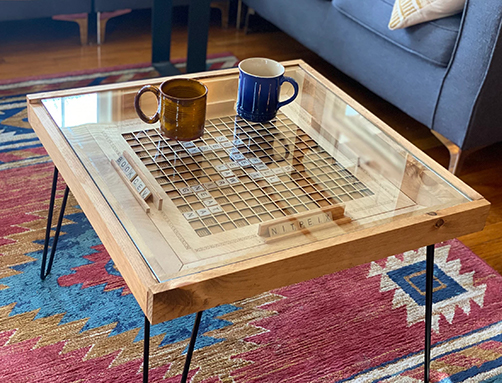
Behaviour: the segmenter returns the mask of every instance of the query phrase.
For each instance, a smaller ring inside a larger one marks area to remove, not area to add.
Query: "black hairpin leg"
[[[201,311],[196,314],[196,317],[188,349],[181,381],[181,383],[186,383],[187,379],[193,352],[196,340],[201,319],[203,312],[204,311]]]
[[[426,287],[425,310],[426,308],[425,317],[425,352],[424,375],[424,382],[429,383],[430,373],[431,345],[432,310],[433,300],[433,287],[434,265],[434,253],[435,245],[428,245],[426,251]]]
[[[150,323],[146,315],[145,314],[144,333],[144,353],[143,374],[143,383],[148,383],[149,361],[149,355],[150,333]]]
[[[184,368],[181,380],[181,383],[186,383],[190,367],[192,357],[198,332],[203,311],[199,311],[196,315],[195,323],[193,328],[185,362]],[[148,383],[149,357],[149,350],[150,328],[150,323],[147,317],[145,315],[144,338],[144,352],[143,375],[143,383]]]
[[[50,256],[48,266],[46,270],[48,248],[49,248],[50,235],[52,224],[52,220],[54,208],[55,194],[56,194],[58,175],[58,170],[55,166],[54,170],[53,179],[49,209],[46,230],[42,260],[41,271],[40,275],[42,280],[44,280],[51,270],[53,263],[55,253],[62,223],[69,192],[68,186],[66,186],[59,216]]]

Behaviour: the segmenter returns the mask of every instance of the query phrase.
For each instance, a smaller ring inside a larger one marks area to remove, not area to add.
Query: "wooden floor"
[[[98,47],[94,42],[96,33],[90,32],[90,46],[80,46],[77,25],[71,22],[53,21],[48,19],[25,22],[0,22],[0,80],[130,64],[149,62],[151,57],[150,34],[150,17],[148,11],[136,11],[109,21],[105,43]],[[310,64],[438,162],[445,166],[448,161],[448,152],[426,128],[345,76],[319,57],[280,31],[256,31],[247,35],[231,27],[225,30],[219,26],[217,10],[213,10],[213,19],[210,32],[208,54],[230,52],[240,59],[259,56],[282,60],[301,58]],[[479,192],[493,204],[485,231],[459,238],[501,274],[502,272],[502,144],[496,144],[478,151],[468,157],[460,174],[461,179]],[[183,12],[176,12],[171,55],[172,59],[186,57],[186,43],[185,16]]]

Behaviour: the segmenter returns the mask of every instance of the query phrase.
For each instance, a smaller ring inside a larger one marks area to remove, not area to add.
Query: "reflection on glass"
[[[294,102],[282,108],[275,119],[266,123],[251,123],[235,115],[238,75],[217,76],[204,80],[209,90],[206,127],[203,137],[193,142],[179,142],[165,138],[158,130],[158,124],[148,125],[139,120],[133,106],[138,87],[44,100],[44,104],[105,198],[157,277],[161,281],[288,249],[301,249],[302,245],[468,202],[468,198],[448,183],[314,77],[299,67],[292,67],[285,74],[295,79],[300,86],[300,94]],[[145,213],[118,171],[111,163],[122,156],[130,158],[147,187],[164,198],[161,209],[151,198],[147,201],[149,213]],[[156,110],[156,100],[146,101],[147,106]]]
[[[71,127],[84,124],[97,123],[98,119],[98,94],[94,93],[81,95],[49,99],[44,100],[44,104],[47,109],[58,126],[63,127]]]

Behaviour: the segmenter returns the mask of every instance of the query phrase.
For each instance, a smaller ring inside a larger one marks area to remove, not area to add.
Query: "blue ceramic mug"
[[[236,107],[237,113],[245,119],[254,122],[265,122],[274,118],[279,108],[290,103],[297,97],[299,88],[297,83],[294,79],[284,76],[285,69],[281,64],[273,60],[264,58],[251,58],[242,61],[239,65],[239,80],[238,95]],[[283,101],[279,101],[281,85],[285,82],[290,82],[294,88],[294,94],[287,100]]]

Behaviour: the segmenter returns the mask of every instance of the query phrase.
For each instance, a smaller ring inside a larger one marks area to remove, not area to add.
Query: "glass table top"
[[[140,86],[134,85],[107,90],[42,100],[44,106],[67,140],[151,269],[160,282],[287,249],[301,253],[304,245],[366,228],[453,206],[470,201],[468,197],[450,184],[344,101],[308,71],[297,65],[286,66],[286,75],[294,78],[300,86],[299,95],[294,102],[282,108],[275,119],[266,123],[251,123],[237,116],[235,110],[239,74],[235,70],[199,79],[209,88],[205,133],[202,138],[191,142],[179,142],[166,139],[159,132],[159,124],[145,124],[137,117],[133,103]],[[156,98],[145,95],[142,100],[145,113],[153,114],[156,109]],[[289,97],[294,90],[285,84],[281,91],[281,99]]]

